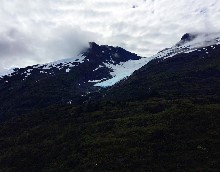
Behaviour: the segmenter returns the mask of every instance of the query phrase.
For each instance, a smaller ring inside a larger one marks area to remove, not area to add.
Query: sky
[[[22,0],[0,0],[0,73],[5,70],[15,67],[24,67],[29,65],[40,64],[76,56],[82,48],[88,46],[88,42],[94,42],[104,45],[120,46],[143,57],[149,57],[163,49],[172,46],[178,42],[184,33],[193,32],[220,32],[220,0],[116,0]]]

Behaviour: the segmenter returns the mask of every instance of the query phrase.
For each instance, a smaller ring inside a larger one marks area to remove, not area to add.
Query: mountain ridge
[[[82,52],[78,57],[49,63],[45,64],[26,67],[27,68],[15,69],[14,73],[4,76],[0,80],[0,101],[1,105],[0,110],[0,118],[4,118],[29,112],[31,109],[42,108],[55,104],[81,104],[94,96],[103,97],[102,93],[103,87],[107,87],[107,91],[109,86],[117,87],[118,83],[126,83],[126,78],[131,78],[132,75],[144,70],[148,66],[153,63],[157,64],[167,59],[171,59],[180,56],[195,56],[205,57],[209,56],[209,52],[219,48],[219,41],[218,34],[197,34],[197,37],[193,39],[189,39],[190,34],[184,34],[181,40],[187,40],[183,44],[174,46],[168,49],[163,50],[150,58],[143,58],[127,51],[122,48],[103,45],[99,45],[93,42],[90,43],[90,47]],[[136,89],[132,89],[127,93],[135,92]],[[121,95],[122,91],[117,95]]]
[[[115,72],[114,66],[120,66],[128,61],[131,62],[142,58],[119,47],[101,46],[91,42],[90,48],[86,50],[77,57],[58,61],[40,65],[35,65],[24,68],[17,69],[11,74],[4,76],[0,79],[0,95],[1,93],[0,101],[1,105],[0,110],[0,119],[3,116],[8,116],[7,112],[13,113],[13,115],[25,113],[25,112],[35,108],[46,107],[54,104],[81,103],[87,99],[87,95],[91,92],[95,92],[99,90],[99,87],[94,87],[95,84],[101,81],[110,79],[115,76],[111,73]]]

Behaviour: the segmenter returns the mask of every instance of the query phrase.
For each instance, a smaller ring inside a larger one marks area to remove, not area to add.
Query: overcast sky
[[[22,67],[35,64],[48,62],[64,58],[72,57],[76,55],[81,47],[88,45],[87,43],[93,41],[99,44],[106,44],[116,46],[120,46],[139,55],[147,57],[152,55],[165,48],[173,45],[178,42],[182,35],[187,32],[211,32],[220,31],[220,0],[0,0],[0,71],[6,68],[17,67]]]

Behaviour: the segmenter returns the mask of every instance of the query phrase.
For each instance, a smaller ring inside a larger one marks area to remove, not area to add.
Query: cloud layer
[[[6,68],[10,68],[16,66],[21,67],[38,63],[43,63],[69,57],[75,56],[83,46],[87,46],[89,41],[94,41],[100,44],[105,44],[119,46],[145,57],[150,56],[164,48],[174,45],[185,32],[215,32],[220,30],[220,0],[172,0],[104,0],[46,0],[9,0],[1,0],[0,5],[0,71]]]

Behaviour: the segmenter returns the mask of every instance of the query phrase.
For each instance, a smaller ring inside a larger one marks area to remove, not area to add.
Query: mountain
[[[89,48],[84,50],[76,57],[62,60],[45,64],[40,64],[23,68],[15,68],[6,75],[0,77],[0,105],[0,119],[2,120],[14,116],[30,112],[32,110],[46,107],[57,104],[80,104],[90,99],[99,99],[103,97],[101,93],[104,87],[110,87],[122,80],[130,76],[135,71],[141,68],[147,68],[150,64],[181,55],[181,60],[186,60],[182,56],[197,56],[202,57],[208,56],[209,51],[213,51],[219,43],[220,33],[186,33],[175,46],[162,50],[155,55],[149,58],[142,58],[119,47],[115,47],[104,45],[100,46],[93,42],[89,43]],[[130,94],[139,95],[135,93],[138,89],[132,86],[127,93],[118,99],[123,99],[127,96],[130,97]],[[127,89],[123,89],[117,95],[121,95]],[[155,88],[148,84],[148,88],[154,89]],[[137,78],[143,74],[137,74]],[[147,66],[146,64],[151,60],[152,60]],[[110,96],[114,97],[115,93]],[[129,83],[132,79],[128,79]],[[134,85],[139,86],[134,82]]]
[[[1,123],[0,128],[0,170],[5,171],[220,171],[220,151],[219,147],[220,137],[220,50],[219,40],[216,34],[185,34],[180,41],[172,47],[164,50],[153,56],[151,62],[142,63],[140,68],[124,79],[109,87],[102,89],[91,84],[99,96],[90,94],[84,101],[78,104],[54,104],[45,108],[30,109],[27,114],[16,116]],[[55,81],[67,74],[64,69],[65,74],[57,76],[54,80],[50,80],[47,84],[53,83],[53,86],[58,88],[56,93],[61,94],[67,86]],[[133,61],[135,65],[146,59],[138,59]],[[41,93],[47,94],[53,87],[51,88]],[[108,80],[98,83],[105,85]],[[86,57],[90,55],[91,48],[87,53]],[[45,102],[49,100],[44,94]],[[38,87],[37,94],[42,87]],[[101,47],[94,45],[98,48],[97,52]],[[80,68],[85,70],[88,68]]]
[[[87,99],[87,95],[91,92],[95,92],[99,90],[99,88],[94,86],[100,82],[112,79],[113,78],[119,78],[130,74],[137,68],[126,68],[142,58],[134,54],[129,52],[119,47],[106,46],[104,45],[100,46],[93,42],[88,49],[86,49],[77,57],[54,62],[40,65],[29,66],[25,68],[16,68],[11,73],[0,78],[0,119],[9,118],[12,116],[22,114],[36,108],[41,108],[56,104],[77,104],[81,103]],[[123,76],[120,73],[123,67]]]
[[[216,101],[220,100],[220,86],[219,88],[220,82],[220,60],[219,56],[220,52],[220,47],[218,39],[211,39],[205,42],[201,42],[201,37],[199,38],[200,42],[195,42],[196,36],[186,34],[177,45],[169,49],[167,49],[158,53],[158,58],[153,59],[149,63],[133,73],[128,79],[121,82],[113,86],[107,93],[107,98],[115,100],[134,100],[147,99],[152,96],[165,97],[171,99],[183,97],[188,98],[205,99],[209,98]],[[172,52],[170,53],[167,58],[166,53],[168,52]],[[182,47],[185,47],[183,52]],[[177,53],[176,49],[180,50]],[[163,55],[161,58],[161,53]]]

